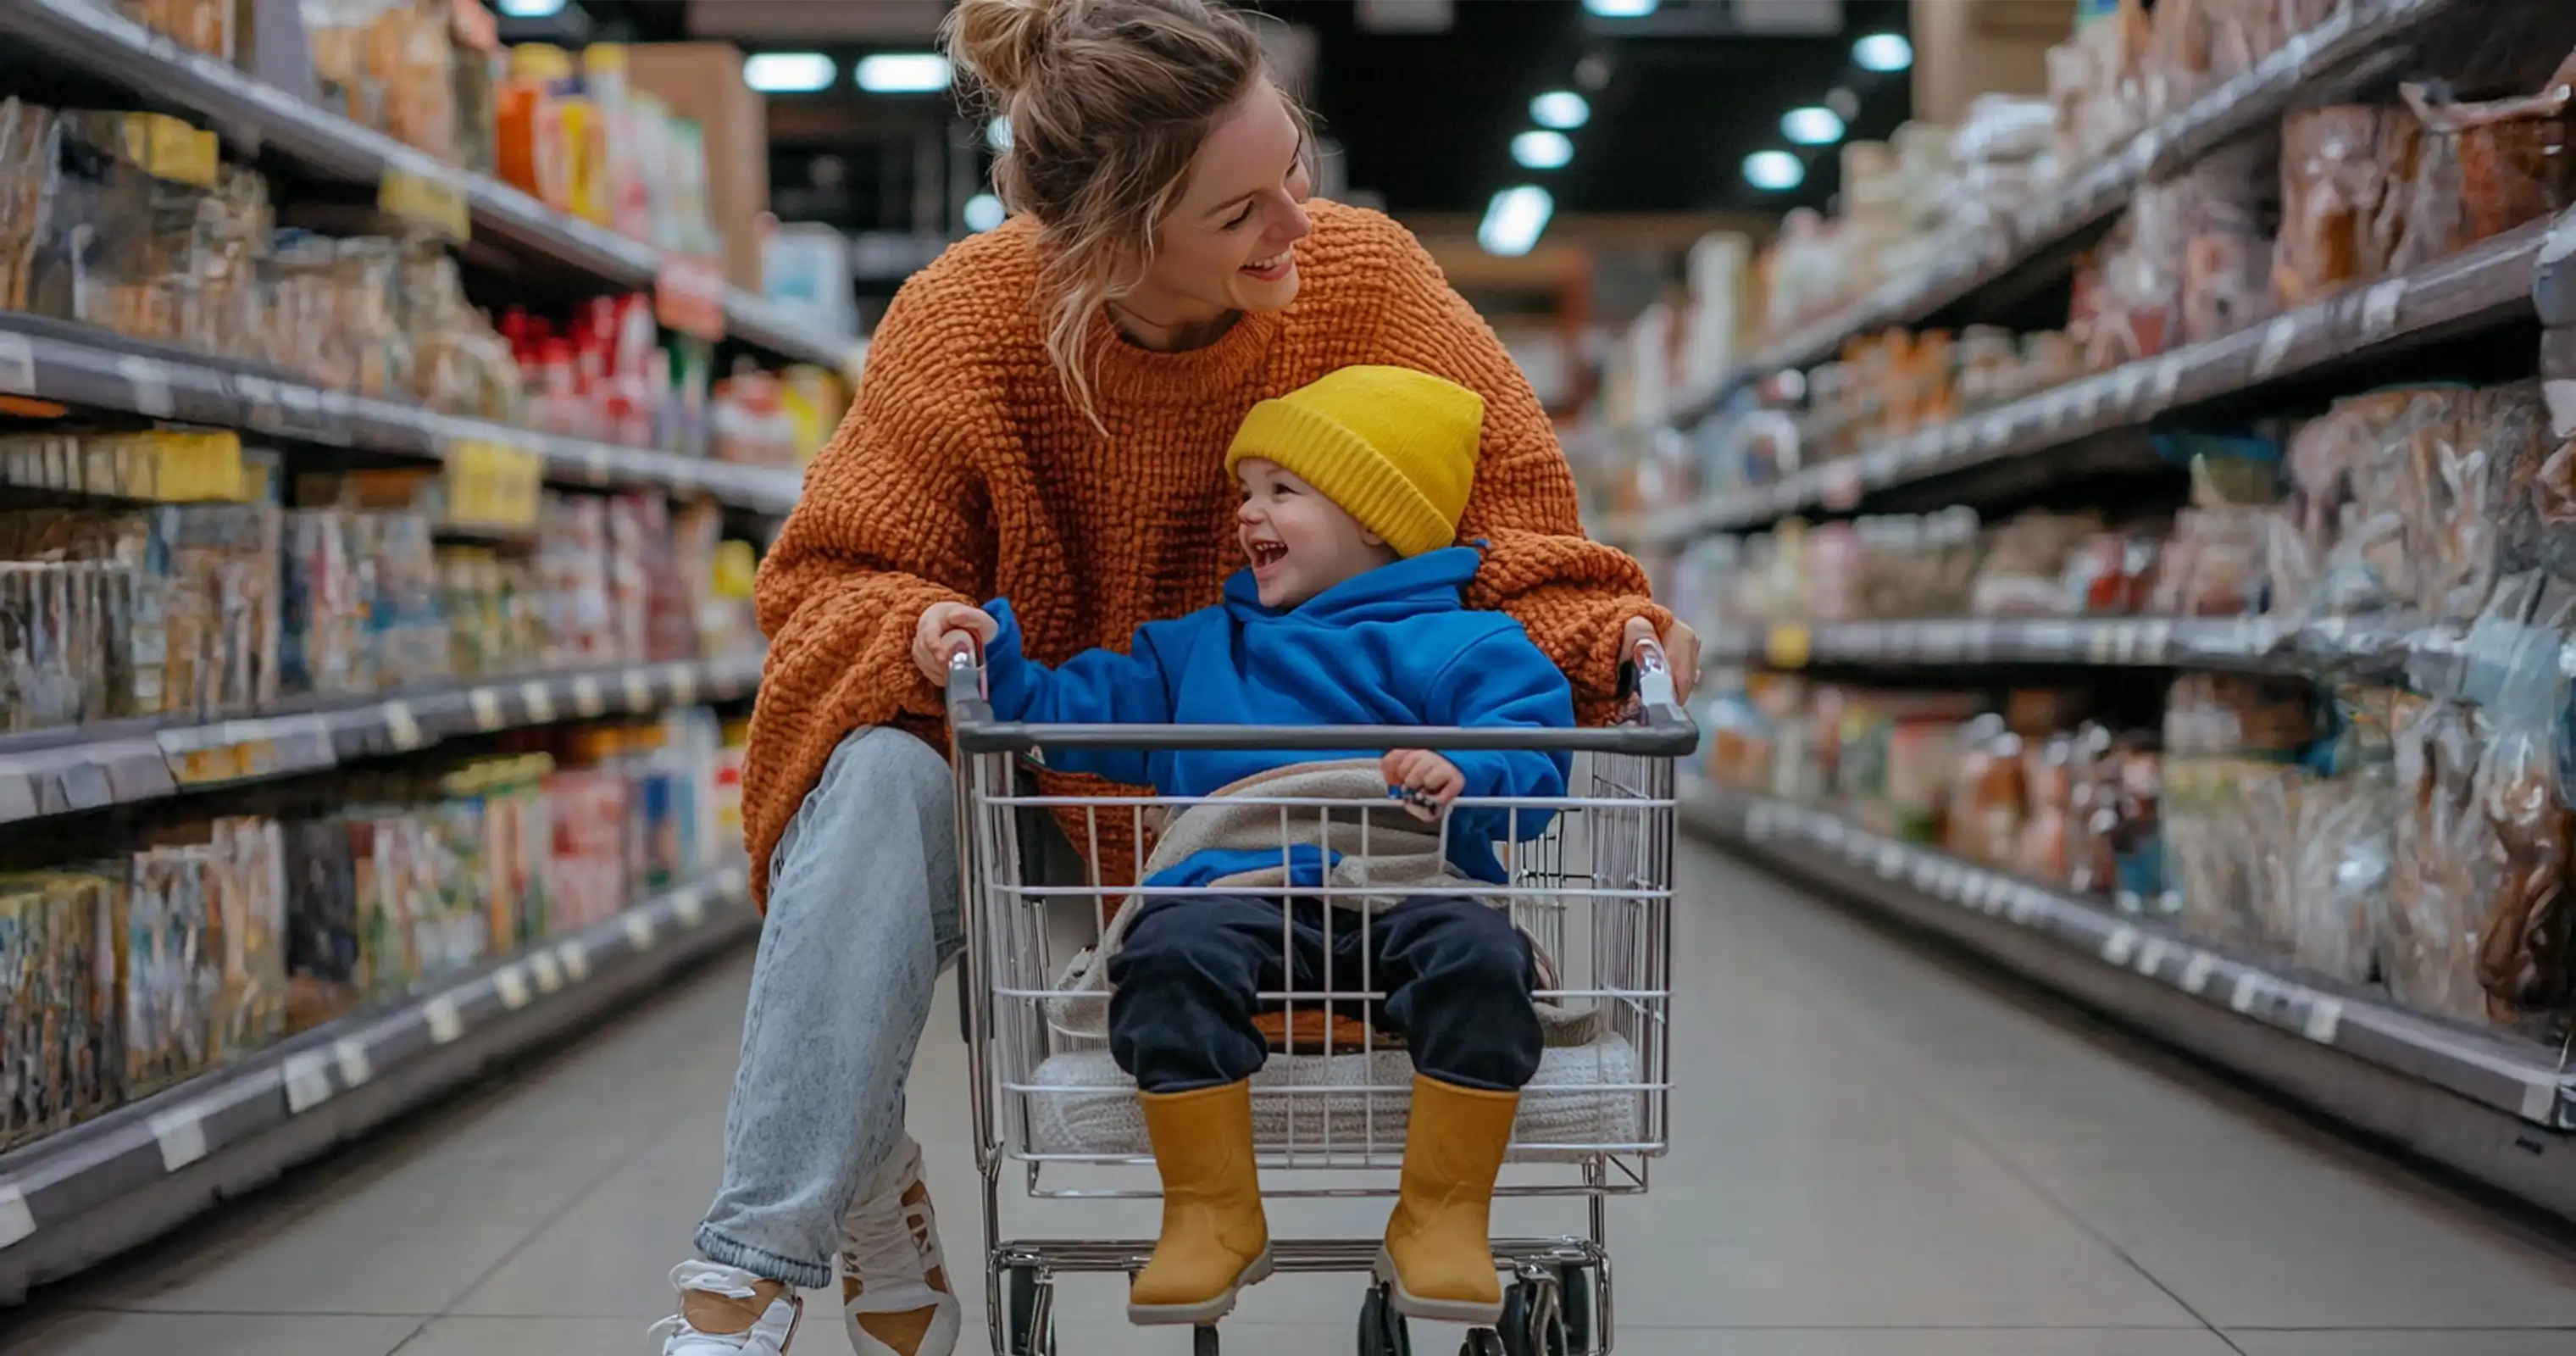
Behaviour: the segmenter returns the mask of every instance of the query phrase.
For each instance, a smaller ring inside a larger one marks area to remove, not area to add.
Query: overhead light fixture
[[[1567,90],[1558,90],[1540,94],[1531,101],[1532,119],[1544,128],[1565,131],[1581,128],[1588,122],[1591,111],[1587,100],[1580,94]]]
[[[989,147],[997,152],[1008,152],[1013,146],[1012,128],[1008,116],[995,116],[988,122],[985,132],[985,139]]]
[[[1550,130],[1520,132],[1511,142],[1511,152],[1514,159],[1522,167],[1537,170],[1561,169],[1573,159],[1573,144],[1562,132]]]
[[[517,19],[539,19],[551,17],[561,12],[565,7],[566,0],[499,0],[497,7],[502,16]]]
[[[935,53],[880,53],[862,57],[856,68],[856,84],[865,92],[883,94],[931,93],[949,89],[952,78],[951,65],[946,57]]]
[[[1781,120],[1782,135],[1794,144],[1810,146],[1830,145],[1840,140],[1846,131],[1845,120],[1829,107],[1809,106],[1790,110]]]
[[[750,55],[745,59],[743,77],[748,88],[763,93],[810,93],[828,88],[837,76],[837,67],[832,58],[819,52],[771,52]]]
[[[1532,184],[1504,189],[1493,196],[1478,232],[1478,242],[1488,253],[1503,257],[1517,257],[1527,254],[1544,232],[1553,211],[1552,197],[1546,189]]]
[[[1584,0],[1584,7],[1590,13],[1598,17],[1612,19],[1629,19],[1646,17],[1656,12],[1661,0]]]
[[[989,231],[1002,224],[1006,215],[1004,206],[999,198],[991,193],[979,193],[970,198],[963,207],[963,221],[970,231],[977,232]]]
[[[1789,152],[1778,150],[1764,150],[1748,156],[1743,165],[1744,178],[1755,188],[1772,192],[1783,192],[1797,188],[1805,179],[1805,169],[1801,160]]]
[[[1854,61],[1865,70],[1883,73],[1903,72],[1913,64],[1914,52],[1910,41],[1902,35],[1889,32],[1868,34],[1855,42],[1853,52]]]

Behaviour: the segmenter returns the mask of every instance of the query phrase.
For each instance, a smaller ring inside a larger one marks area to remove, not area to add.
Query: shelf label
[[[365,1085],[372,1077],[372,1064],[365,1045],[357,1037],[341,1038],[333,1047],[333,1055],[342,1083],[352,1089]]]
[[[1858,507],[1862,497],[1862,479],[1859,461],[1846,458],[1825,464],[1820,471],[1820,502],[1828,511],[1847,512]]]
[[[388,165],[379,180],[378,207],[389,215],[454,242],[463,243],[471,238],[470,207],[463,183],[453,176],[433,169],[413,170]]]
[[[408,752],[421,748],[426,741],[414,715],[406,701],[394,700],[384,704],[382,716],[392,747],[397,751]]]
[[[0,1249],[6,1249],[36,1232],[36,1225],[21,1188],[13,1182],[0,1183]]]
[[[12,332],[0,332],[0,392],[31,396],[36,395],[36,374],[32,344],[25,335]]]
[[[2295,314],[2276,317],[2264,330],[2256,357],[2254,373],[2257,379],[2269,379],[2278,373],[2286,361],[2300,328]]]
[[[148,1124],[160,1148],[165,1173],[174,1173],[204,1158],[209,1150],[203,1123],[204,1108],[199,1104],[192,1103],[150,1116]]]
[[[2124,967],[2129,963],[2140,940],[2141,934],[2135,926],[2123,924],[2114,930],[2106,940],[2100,952],[2101,959],[2107,964]]]
[[[2240,1014],[2250,1013],[2260,1000],[2263,981],[2260,975],[2249,971],[2238,976],[2235,981],[2229,1004],[2232,1010]]]
[[[2339,1031],[2343,1005],[2339,1000],[2320,994],[2311,997],[2302,1029],[2306,1038],[2316,1043],[2332,1046]]]
[[[557,955],[567,982],[578,983],[587,979],[590,973],[589,957],[586,945],[578,939],[564,941],[557,949]]]
[[[697,698],[697,676],[693,666],[686,663],[673,663],[667,667],[673,705],[681,707],[695,705]]]
[[[647,672],[640,668],[628,669],[623,676],[623,693],[628,711],[641,711],[650,709],[652,702],[650,682]]]
[[[505,722],[500,700],[500,694],[492,688],[480,687],[469,692],[469,703],[478,729],[486,732],[500,729]]]
[[[530,955],[526,964],[540,994],[552,994],[561,989],[565,983],[563,972],[555,952],[548,950],[539,950]]]
[[[2362,334],[2369,339],[2383,338],[2396,331],[2401,305],[2407,295],[2408,282],[2401,276],[2388,279],[2373,286],[2364,293],[2361,311]]]
[[[2157,362],[2154,369],[2154,399],[2159,409],[2170,408],[2178,398],[2187,362],[2180,352],[2167,353]]]
[[[175,417],[176,410],[167,366],[158,360],[139,356],[120,356],[115,363],[118,374],[127,382],[131,395],[131,403],[135,412],[150,418],[165,419]]]
[[[335,1093],[329,1074],[329,1058],[323,1051],[309,1051],[290,1056],[284,1063],[282,1071],[290,1114],[300,1114],[330,1099]]]
[[[666,327],[710,341],[721,341],[726,335],[725,298],[727,289],[721,262],[711,256],[676,254],[665,255],[656,276],[654,301],[657,319]]]
[[[492,973],[492,980],[497,994],[505,1010],[515,1011],[525,1007],[532,1000],[527,973],[517,963],[500,967]]]
[[[452,998],[443,994],[429,1000],[423,1007],[423,1017],[433,1044],[442,1046],[458,1039],[464,1030],[461,1014]]]
[[[2197,996],[2205,993],[2216,966],[2216,956],[2206,951],[2195,951],[2186,965],[2181,978],[2181,986],[2187,993]]]
[[[541,725],[553,723],[556,717],[549,684],[542,680],[531,680],[522,685],[521,694],[530,723]]]
[[[1811,634],[1805,625],[1784,623],[1772,626],[1767,634],[1764,652],[1766,663],[1776,668],[1802,668],[1810,662],[1812,646]]]
[[[623,927],[630,944],[637,950],[649,950],[655,944],[657,931],[654,921],[649,912],[642,909],[632,909],[623,914]]]
[[[705,900],[702,892],[697,886],[682,888],[672,896],[672,912],[686,926],[694,928],[703,922],[705,915]]]
[[[572,705],[576,715],[585,718],[597,717],[604,714],[607,706],[597,678],[587,675],[573,677],[570,684]]]

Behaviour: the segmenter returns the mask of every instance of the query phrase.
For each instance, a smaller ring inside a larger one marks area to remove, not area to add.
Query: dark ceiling
[[[1844,87],[1859,99],[1851,136],[1883,138],[1909,113],[1909,77],[1863,72],[1850,59],[1853,38],[1874,31],[1906,31],[1906,0],[1665,0],[1649,20],[1600,19],[1574,0],[1260,0],[1251,7],[1304,32],[1289,43],[1312,52],[1310,94],[1350,189],[1376,193],[1396,213],[1478,213],[1495,190],[1522,181],[1548,184],[1562,213],[1737,211],[1827,204],[1838,180],[1832,147],[1806,152],[1808,181],[1795,193],[1767,194],[1745,184],[1741,166],[1750,151],[1781,146],[1780,114]],[[847,82],[855,57],[869,51],[925,48],[937,6],[908,0],[572,0],[592,37],[654,41],[719,36],[751,50],[822,50],[838,57],[843,81],[831,92],[772,96],[773,194],[782,217],[828,220],[856,231],[946,231],[982,176],[983,150],[949,98],[865,96]],[[1510,137],[1530,128],[1530,97],[1554,88],[1582,88],[1594,109],[1567,168],[1523,170],[1510,159]],[[542,24],[511,22],[511,36],[541,36]],[[1441,31],[1384,31],[1426,21]]]

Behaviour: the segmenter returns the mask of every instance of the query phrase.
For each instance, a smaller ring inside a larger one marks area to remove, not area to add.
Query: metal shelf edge
[[[678,964],[757,930],[745,870],[737,864],[636,903],[616,916],[566,938],[554,939],[395,1005],[339,1018],[249,1057],[0,1156],[0,1300],[85,1265],[99,1254],[155,1236],[178,1221],[170,1213],[103,1226],[117,1242],[103,1249],[97,1217],[209,1160],[251,1152],[305,1118],[339,1113],[350,1095],[401,1075],[458,1043],[488,1038],[485,1060],[539,1043],[590,1015],[584,996],[640,981],[650,967]],[[448,1084],[406,1091],[335,1125],[322,1148],[429,1100]],[[179,1217],[208,1209],[224,1197],[215,1173],[199,1172]],[[281,1148],[280,1170],[321,1150]],[[46,1245],[59,1236],[66,1253],[52,1256]]]
[[[2576,1131],[2576,1071],[2561,1069],[2554,1052],[2536,1044],[2454,1028],[2368,996],[2336,991],[2187,937],[2150,920],[2128,918],[2100,906],[1921,847],[1878,836],[1832,814],[1705,785],[1681,793],[1684,827],[1705,838],[1774,864],[1832,872],[1865,902],[1910,913],[1929,908],[1994,919],[2048,942],[2073,965],[2101,967],[2161,985],[2197,1004],[2432,1086],[2541,1130]],[[1944,928],[1945,933],[1980,950],[1971,932]]]
[[[641,712],[745,695],[757,687],[765,655],[749,652],[704,660],[638,664],[500,678],[425,691],[371,697],[321,709],[198,723],[117,722],[105,738],[83,739],[78,728],[0,737],[0,825],[317,772],[364,758],[408,753],[448,739],[603,715],[610,711]]]

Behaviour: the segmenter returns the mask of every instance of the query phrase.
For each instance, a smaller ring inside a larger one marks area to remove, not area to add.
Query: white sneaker
[[[688,1261],[675,1267],[669,1280],[680,1293],[680,1312],[651,1326],[646,1336],[662,1341],[661,1356],[784,1356],[801,1317],[801,1300],[791,1287],[738,1268],[705,1261]]]
[[[950,1289],[933,1208],[921,1177],[921,1150],[906,1134],[862,1188],[843,1220],[841,1262],[845,1316],[856,1356],[952,1356],[961,1322],[960,1302]]]

